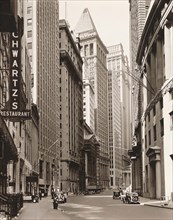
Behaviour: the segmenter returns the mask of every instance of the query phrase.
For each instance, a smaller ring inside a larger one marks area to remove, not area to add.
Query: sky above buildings
[[[89,0],[91,1],[85,0],[60,0],[60,19],[66,19],[68,22],[72,31],[75,27],[81,16],[85,8],[88,8],[89,11],[94,23],[98,33],[105,46],[110,46],[122,43],[124,49],[125,55],[129,56],[129,0]]]

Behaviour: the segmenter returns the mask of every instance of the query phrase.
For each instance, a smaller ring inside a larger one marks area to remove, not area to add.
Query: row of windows
[[[157,129],[158,129],[157,125],[154,125],[153,128],[153,136],[151,134],[151,130],[148,131],[148,135],[149,136],[145,135],[145,147],[146,149],[149,144],[150,146],[151,144],[152,138],[150,137],[154,137],[153,138],[153,141],[157,141],[157,132],[158,134]],[[160,135],[161,137],[164,136],[164,119],[161,119],[160,122]],[[147,138],[148,140],[148,144],[147,143]]]
[[[161,98],[159,102],[160,106],[160,109],[164,108],[163,107],[163,98]],[[153,114],[154,117],[156,114],[156,105],[154,105],[152,110]],[[149,111],[148,118],[148,122],[150,122],[150,113]]]
[[[92,54],[94,54],[94,50],[93,43],[92,43],[88,45],[84,45],[81,50],[83,51],[84,56],[94,55]]]

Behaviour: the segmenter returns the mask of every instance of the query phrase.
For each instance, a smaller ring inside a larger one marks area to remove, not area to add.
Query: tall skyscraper
[[[111,46],[107,48],[109,52],[107,56],[107,65],[109,73],[108,84],[108,94],[109,116],[109,140],[110,162],[110,186],[114,188],[119,187],[123,185],[127,187],[131,184],[130,168],[130,161],[128,160],[127,153],[129,149],[131,141],[131,120],[130,113],[131,115],[130,106],[130,98],[131,100],[130,87],[131,79],[129,75],[129,66],[128,61],[124,53],[122,43],[117,45]]]
[[[79,191],[79,178],[80,164],[81,150],[83,146],[84,133],[83,122],[83,98],[82,75],[82,65],[83,61],[80,55],[80,45],[76,38],[75,40],[72,34],[69,29],[68,23],[64,20],[60,20],[59,23],[60,33],[59,31],[60,41],[59,45],[60,49],[60,111],[60,129],[61,133],[60,138],[60,157],[61,161],[60,166],[60,186],[61,190],[76,193]]]
[[[32,65],[33,87],[32,89],[33,101],[38,106],[39,116],[39,155],[39,187],[43,189],[44,193],[46,193],[50,190],[51,186],[58,185],[58,173],[54,172],[58,169],[58,157],[60,141],[59,116],[60,116],[59,109],[59,39],[59,5],[58,0],[50,1],[45,0],[31,1],[24,1],[27,18],[26,21],[26,30],[27,42],[30,53],[30,61]]]
[[[94,121],[95,127],[94,131],[96,135],[100,141],[100,160],[99,165],[100,169],[100,173],[98,173],[98,181],[104,187],[109,187],[109,158],[108,135],[108,108],[107,101],[108,103],[107,91],[107,87],[108,73],[106,65],[106,58],[107,50],[104,44],[101,40],[98,34],[88,9],[86,8],[83,12],[78,22],[74,31],[80,39],[81,45],[82,46],[81,53],[82,57],[85,57],[87,61],[89,69],[88,75],[88,79],[94,89],[94,96],[95,94],[94,103]]]

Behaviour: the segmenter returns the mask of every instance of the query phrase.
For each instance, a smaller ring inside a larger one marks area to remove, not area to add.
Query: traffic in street
[[[49,197],[42,198],[38,203],[25,203],[24,208],[22,212],[19,217],[20,220],[38,220],[42,219],[53,220],[57,219],[64,220],[109,220],[135,219],[140,220],[151,220],[155,219],[160,220],[173,220],[173,209],[160,208],[156,207],[147,206],[139,204],[125,204],[119,199],[113,199],[112,190],[108,190],[99,194],[88,195],[86,196],[82,195],[76,196],[72,195],[67,198],[67,203],[62,203],[58,205],[58,209],[53,209],[53,200]]]

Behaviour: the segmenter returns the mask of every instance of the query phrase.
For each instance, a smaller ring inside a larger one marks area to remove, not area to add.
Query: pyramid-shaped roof
[[[74,31],[76,34],[81,33],[92,31],[96,32],[97,34],[97,31],[95,27],[94,23],[89,12],[88,8],[85,8],[76,26]]]

